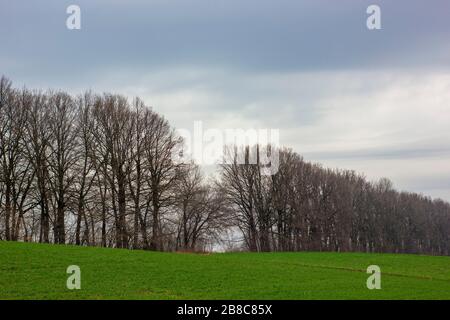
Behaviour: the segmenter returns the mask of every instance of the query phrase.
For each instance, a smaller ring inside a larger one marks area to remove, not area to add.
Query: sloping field
[[[0,299],[450,299],[450,257],[440,257],[409,255],[342,253],[219,253],[209,255],[153,252],[69,246],[4,242],[0,242]],[[369,276],[366,272],[368,265],[378,265],[381,269],[381,290],[368,290],[365,282]],[[65,271],[69,265],[78,265],[81,270],[81,290],[68,290],[65,283],[70,275]]]

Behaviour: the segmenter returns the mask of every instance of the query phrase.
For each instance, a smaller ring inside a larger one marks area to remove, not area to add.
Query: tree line
[[[181,141],[165,119],[144,105],[142,101],[136,98],[130,103],[124,96],[109,94],[98,95],[88,92],[75,98],[62,91],[37,92],[25,89],[19,90],[12,88],[10,81],[3,77],[0,81],[0,239],[74,244],[124,248],[140,248],[156,250],[184,250],[203,249],[215,239],[225,223],[222,208],[223,198],[214,186],[206,180],[195,164],[176,164],[171,159]]]
[[[373,183],[352,171],[332,170],[304,161],[301,156],[287,148],[279,148],[279,169],[275,175],[263,175],[263,164],[237,162],[237,157],[251,158],[253,152],[259,153],[259,146],[245,147],[231,154],[226,164],[221,165],[217,177],[208,179],[194,163],[174,163],[173,156],[184,143],[167,121],[137,98],[131,101],[121,95],[86,92],[78,96],[72,96],[62,91],[36,91],[14,88],[6,77],[0,79],[0,240],[25,241],[167,251],[174,250],[210,250],[219,244],[224,249],[237,247],[223,240],[225,234],[240,235],[238,249],[253,251],[298,251],[305,250],[328,251],[400,252],[450,255],[450,203],[413,193],[397,192],[387,178]]]
[[[257,163],[241,165],[237,162],[222,166],[221,185],[224,195],[233,208],[232,212],[234,223],[241,230],[247,248],[252,251],[348,251],[371,252],[415,253],[450,255],[450,204],[440,199],[433,200],[429,197],[414,193],[396,191],[389,179],[383,178],[376,182],[369,182],[364,176],[349,170],[327,169],[318,164],[306,162],[301,156],[289,149],[284,148],[279,151],[279,168],[276,174],[269,176],[261,174],[262,166]],[[258,154],[257,147],[248,147],[243,151],[249,159],[252,153]]]

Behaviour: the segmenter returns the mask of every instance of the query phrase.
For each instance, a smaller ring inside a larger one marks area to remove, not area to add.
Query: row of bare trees
[[[263,165],[248,163],[244,165],[234,161],[222,166],[221,187],[230,205],[234,208],[233,213],[234,224],[238,226],[244,236],[246,248],[251,251],[299,251],[303,250],[326,251],[348,251],[420,253],[450,255],[450,204],[441,200],[434,200],[419,194],[395,191],[390,181],[384,178],[374,183],[369,182],[362,176],[352,171],[332,170],[304,161],[301,156],[288,149],[281,149],[279,153],[279,171],[270,177],[262,174]],[[257,147],[244,149],[246,159],[251,158]]]
[[[174,134],[168,122],[137,99],[131,103],[121,96],[108,94],[96,95],[89,92],[75,98],[63,92],[35,92],[25,89],[19,90],[12,88],[10,81],[2,76],[0,85],[0,239],[107,246],[122,248],[142,248],[156,250],[203,250],[216,238],[225,222],[223,218],[223,197],[202,175],[198,167],[192,164],[177,164],[172,161],[172,154],[181,142]]]
[[[395,191],[387,178],[374,183],[351,171],[331,170],[305,161],[290,149],[278,149],[279,160],[276,174],[268,175],[265,166],[258,163],[260,150],[275,151],[272,147],[253,146],[226,153],[230,156],[226,164],[220,166],[219,175],[214,179],[206,179],[197,165],[189,163],[182,164],[171,161],[183,142],[177,137],[167,121],[137,98],[131,102],[122,96],[109,94],[98,95],[88,92],[76,97],[60,91],[40,92],[13,88],[9,80],[3,77],[0,81],[0,240],[29,241],[125,248],[140,248],[154,250],[209,250],[220,244],[225,234],[231,237],[230,245],[242,242],[242,249],[253,251],[299,251],[304,250],[424,253],[450,255],[450,204],[441,200],[434,200],[418,194]]]

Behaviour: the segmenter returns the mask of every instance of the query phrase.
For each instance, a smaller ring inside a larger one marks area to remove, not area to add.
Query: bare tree
[[[46,94],[38,93],[34,93],[29,107],[27,110],[26,137],[25,143],[26,155],[34,170],[36,179],[37,199],[40,209],[40,227],[39,242],[49,242],[50,226],[50,208],[49,203],[51,199],[49,180],[48,158],[50,150],[50,138],[51,134],[48,125],[47,119],[49,118],[48,97]]]
[[[48,124],[49,135],[49,154],[47,158],[50,176],[49,181],[54,200],[56,204],[56,210],[54,220],[54,242],[63,244],[65,241],[65,215],[70,189],[73,184],[76,174],[74,167],[78,159],[77,140],[77,132],[78,128],[77,123],[79,115],[72,99],[68,94],[60,93],[51,94],[48,101],[49,117],[45,120]]]
[[[126,181],[130,155],[133,138],[134,120],[124,97],[112,95],[106,95],[102,98],[98,98],[94,107],[94,115],[96,119],[97,130],[94,131],[97,145],[99,146],[98,152],[103,161],[108,160],[108,165],[110,168],[110,172],[104,172],[105,176],[108,180],[110,187],[115,221],[116,235],[116,246],[120,248],[126,248],[128,245],[128,234],[126,222],[127,213],[126,206],[127,181]]]
[[[148,172],[145,178],[147,186],[150,191],[148,202],[152,218],[151,225],[152,231],[149,248],[155,250],[163,250],[163,238],[161,222],[164,210],[170,207],[174,201],[173,187],[177,177],[178,170],[178,165],[173,162],[172,156],[177,146],[181,142],[174,134],[168,123],[165,119],[154,113],[150,114],[146,125],[149,132],[146,136],[144,144],[144,153],[147,162]]]
[[[225,199],[222,195],[219,189],[214,187],[207,183],[198,166],[193,164],[185,164],[180,170],[179,179],[175,182],[177,193],[175,205],[176,213],[177,236],[176,249],[191,250],[202,250],[199,246],[199,242],[204,245],[214,241],[220,237],[220,233],[228,226],[228,214]]]
[[[95,151],[94,147],[93,124],[94,124],[91,113],[94,101],[94,96],[88,92],[77,98],[77,115],[79,120],[77,122],[77,135],[74,139],[76,142],[75,151],[77,154],[77,161],[74,165],[74,191],[76,199],[76,217],[75,244],[79,245],[82,244],[81,237],[81,225],[83,220],[85,223],[85,234],[88,234],[89,225],[87,221],[86,212],[88,204],[94,197],[90,195],[93,185],[98,174],[94,167],[93,154]],[[104,246],[106,241],[102,241]],[[102,232],[102,240],[104,235]]]

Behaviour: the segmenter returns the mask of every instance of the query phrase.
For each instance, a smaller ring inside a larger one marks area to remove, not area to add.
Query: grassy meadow
[[[8,242],[0,242],[0,299],[280,299],[450,299],[450,257],[392,254],[302,252],[296,253],[216,253],[210,254],[166,253],[130,250]],[[381,290],[369,290],[366,286],[367,275],[366,270],[369,265],[378,265],[381,269]],[[68,290],[65,284],[69,275],[65,271],[69,265],[78,265],[81,270],[81,290]]]

